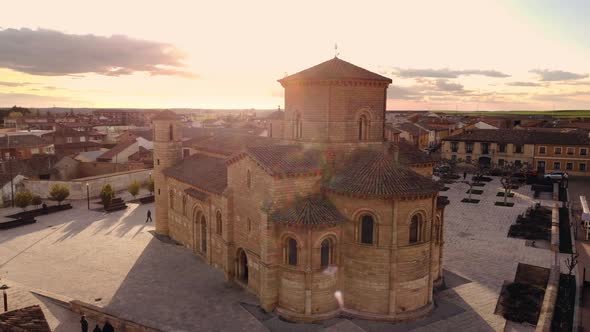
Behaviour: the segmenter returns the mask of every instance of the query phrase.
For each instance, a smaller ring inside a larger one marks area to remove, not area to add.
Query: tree
[[[110,204],[114,195],[114,191],[110,184],[107,184],[103,186],[101,190],[100,195],[101,200],[104,207],[108,207]]]
[[[69,189],[64,185],[58,184],[56,184],[51,187],[49,194],[50,199],[58,202],[59,206],[63,200],[64,201],[70,194]]]
[[[501,182],[502,186],[504,189],[504,201],[503,205],[506,206],[507,204],[507,199],[510,194],[512,187],[512,179],[511,174],[509,173],[501,178]]]
[[[574,269],[577,266],[579,253],[573,253],[572,251],[571,256],[571,257],[566,259],[565,262],[565,264],[569,270],[567,274],[571,276]]]
[[[31,204],[37,207],[42,204],[42,198],[38,195],[33,195],[31,202]]]
[[[15,196],[15,203],[16,205],[26,211],[26,207],[30,205],[33,198],[33,196],[30,192],[26,191],[22,191],[24,192],[18,192]]]
[[[140,188],[140,186],[138,182],[137,181],[133,181],[128,187],[128,191],[134,198],[138,195]]]
[[[150,179],[147,184],[147,186],[146,186],[148,191],[149,191],[151,195],[153,195],[155,186],[154,179]]]
[[[18,118],[22,118],[23,116],[24,115],[20,112],[14,111],[9,113],[9,118],[14,119]]]
[[[461,182],[469,185],[469,195],[468,199],[471,203],[472,199],[472,194],[473,186],[475,182],[473,181],[461,181]]]

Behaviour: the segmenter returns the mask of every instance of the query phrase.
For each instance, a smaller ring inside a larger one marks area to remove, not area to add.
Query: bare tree
[[[579,253],[573,253],[572,251],[570,258],[567,258],[565,261],[566,266],[568,269],[569,270],[568,275],[570,275],[571,276],[574,269],[577,266]]]
[[[512,178],[510,173],[501,178],[501,183],[504,190],[504,201],[503,205],[506,206],[507,204],[507,199],[511,192],[512,186]]]

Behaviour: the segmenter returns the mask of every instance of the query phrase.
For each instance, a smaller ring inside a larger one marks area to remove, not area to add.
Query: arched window
[[[302,124],[301,117],[299,113],[297,113],[295,117],[295,120],[293,124],[293,138],[296,139],[301,138],[302,136]]]
[[[250,233],[251,229],[251,219],[249,218],[247,218],[247,232]]]
[[[411,244],[416,243],[422,241],[422,216],[419,214],[415,214],[411,219],[410,227],[409,232],[409,243]]]
[[[222,218],[221,211],[217,211],[216,216],[216,231],[218,235],[222,235]]]
[[[368,120],[367,116],[363,114],[363,115],[360,116],[358,123],[358,129],[359,141],[363,141],[368,139],[369,135],[368,134],[369,125],[368,124]]]
[[[298,253],[297,252],[298,248],[297,247],[297,242],[295,239],[291,238],[287,238],[286,258],[287,264],[294,266],[298,265],[297,264]]]
[[[186,202],[187,198],[186,195],[183,195],[182,200],[182,212],[185,217],[186,215]]]
[[[174,194],[172,190],[169,193],[169,205],[171,210],[174,210]]]
[[[321,258],[320,262],[320,266],[323,268],[328,266],[333,263],[333,245],[331,240],[330,239],[326,239],[321,242],[320,256]]]
[[[246,178],[247,184],[247,188],[250,189],[251,187],[251,175],[250,170],[247,170],[247,180]]]
[[[169,126],[169,140],[172,141],[173,141],[174,137],[173,139],[173,126],[171,123]]]
[[[373,244],[374,240],[374,220],[372,216],[370,215],[363,215],[361,218],[360,226],[361,236],[360,236],[362,245],[363,244]]]

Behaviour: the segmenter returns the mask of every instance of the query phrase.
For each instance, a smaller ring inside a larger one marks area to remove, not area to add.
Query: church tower
[[[166,178],[162,172],[167,168],[176,165],[182,160],[182,136],[180,124],[178,116],[171,111],[167,110],[161,112],[152,119],[154,134],[154,163],[155,199],[156,233],[163,235],[168,235],[169,231],[168,222],[169,193]]]
[[[284,139],[305,142],[332,143],[375,143],[384,141],[384,131],[387,91],[391,79],[369,71],[335,57],[330,60],[279,80],[285,90]]]

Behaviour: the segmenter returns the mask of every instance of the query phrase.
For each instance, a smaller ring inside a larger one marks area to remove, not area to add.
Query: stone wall
[[[551,326],[555,309],[557,298],[559,286],[560,272],[558,266],[552,266],[551,269],[549,279],[540,311],[539,317],[535,331],[538,332],[547,332],[551,331]]]
[[[25,189],[44,198],[47,198],[51,187],[56,184],[62,184],[68,188],[70,192],[68,199],[86,199],[87,195],[86,184],[89,184],[88,188],[91,197],[98,197],[103,185],[110,184],[115,191],[127,190],[128,186],[135,181],[141,184],[148,181],[150,170],[135,170],[108,174],[91,177],[80,178],[67,181],[41,180],[23,180],[22,183]]]

